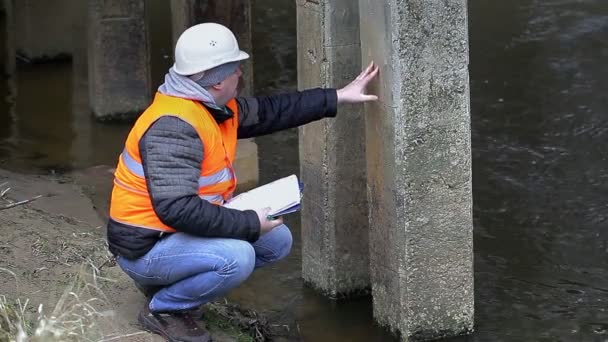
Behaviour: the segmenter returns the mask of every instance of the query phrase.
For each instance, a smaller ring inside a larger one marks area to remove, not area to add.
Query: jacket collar
[[[225,106],[221,108],[214,106],[210,106],[206,103],[202,103],[202,105],[206,108],[216,121],[219,125],[220,124],[227,120],[233,118],[234,114],[231,109],[227,106]]]

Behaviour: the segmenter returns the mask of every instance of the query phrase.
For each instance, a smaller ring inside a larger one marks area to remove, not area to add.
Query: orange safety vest
[[[237,183],[235,172],[232,166],[235,156],[237,139],[238,117],[238,109],[234,98],[226,105],[235,113],[232,118],[219,124],[202,104],[196,101],[168,96],[157,92],[153,102],[136,121],[127,138],[124,149],[120,156],[116,170],[110,205],[110,217],[117,222],[133,226],[171,232],[176,230],[161,222],[153,209],[151,200],[147,187],[139,149],[139,141],[151,125],[162,116],[175,116],[189,123],[197,132],[204,146],[204,158],[201,164],[201,174],[198,182],[199,186],[198,191],[199,197],[212,203],[220,205],[231,197]]]

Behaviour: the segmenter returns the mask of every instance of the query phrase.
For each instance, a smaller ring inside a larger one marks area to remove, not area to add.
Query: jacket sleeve
[[[184,121],[176,117],[166,116],[156,121],[148,130],[140,140],[139,147],[148,189],[151,198],[154,211],[163,223],[179,231],[202,237],[222,237],[246,240],[252,242],[258,239],[260,231],[259,220],[254,210],[242,211],[236,210],[213,204],[198,197],[198,180],[201,173],[200,166],[203,159],[203,144],[194,128]]]
[[[238,139],[247,138],[264,135],[286,129],[295,127],[327,117],[335,117],[337,112],[337,94],[335,89],[323,89],[317,88],[303,91],[269,96],[251,97],[241,97],[237,98],[239,113],[239,120]]]

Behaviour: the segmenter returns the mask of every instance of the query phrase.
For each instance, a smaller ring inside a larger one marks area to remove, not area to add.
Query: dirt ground
[[[43,312],[49,315],[62,296],[73,282],[75,275],[84,272],[87,284],[96,285],[89,287],[85,298],[100,298],[91,305],[99,312],[109,314],[96,318],[96,340],[109,339],[124,341],[163,341],[158,336],[142,332],[137,326],[136,315],[146,298],[136,290],[131,281],[116,265],[107,251],[104,236],[108,205],[107,200],[112,178],[112,170],[107,167],[96,167],[67,175],[55,176],[26,175],[0,170],[0,295],[12,303],[18,299],[23,303],[27,300],[26,312],[36,317],[39,304],[43,304]],[[239,336],[220,331],[214,331],[214,341],[244,340]],[[37,200],[7,208],[19,202],[41,196]]]

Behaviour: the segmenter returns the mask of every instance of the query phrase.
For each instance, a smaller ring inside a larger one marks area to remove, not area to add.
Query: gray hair
[[[205,88],[215,85],[221,82],[227,78],[237,70],[240,65],[239,61],[233,62],[226,63],[211,69],[189,76],[192,80],[202,87]]]

